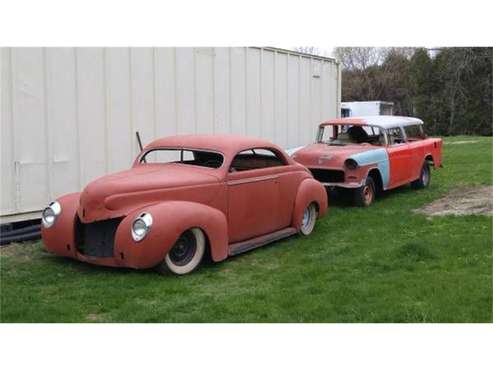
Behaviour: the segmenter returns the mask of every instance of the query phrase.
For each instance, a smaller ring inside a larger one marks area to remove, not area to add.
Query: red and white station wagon
[[[441,164],[442,139],[438,138],[428,138],[423,131],[423,121],[417,118],[393,116],[370,116],[366,117],[354,117],[331,120],[320,123],[316,143],[288,151],[292,158],[309,168],[315,178],[327,187],[353,188],[355,204],[361,206],[368,206],[374,201],[376,193],[410,183],[415,188],[423,188],[429,185],[431,177],[429,163],[438,168]]]

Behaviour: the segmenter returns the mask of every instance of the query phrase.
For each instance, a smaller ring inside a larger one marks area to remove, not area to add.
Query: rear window
[[[200,150],[188,149],[172,149],[164,148],[162,149],[154,149],[147,152],[140,158],[140,163],[150,163],[157,164],[176,163],[213,168],[218,168],[222,166],[224,160],[223,156],[219,153]]]

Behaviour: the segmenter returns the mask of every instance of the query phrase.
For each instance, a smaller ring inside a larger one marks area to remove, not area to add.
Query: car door
[[[388,144],[387,149],[390,165],[390,175],[389,188],[394,188],[411,181],[411,172],[412,164],[411,151],[409,145],[405,140],[405,136],[401,127],[394,127],[387,130],[387,140]]]
[[[282,228],[282,217],[280,209],[281,195],[280,189],[281,177],[279,170],[282,164],[276,165],[268,160],[263,161],[264,157],[257,154],[252,149],[238,154],[233,161],[227,176],[229,243],[242,241],[273,232]]]

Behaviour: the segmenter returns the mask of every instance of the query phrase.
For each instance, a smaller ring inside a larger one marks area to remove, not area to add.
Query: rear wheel
[[[316,204],[312,203],[305,208],[303,215],[300,231],[301,234],[306,236],[311,234],[314,228],[316,221],[318,212],[317,211]]]
[[[375,183],[372,177],[368,176],[365,181],[365,184],[359,188],[355,189],[354,194],[354,201],[356,206],[362,207],[366,207],[370,206],[373,202],[375,198]]]
[[[202,230],[198,228],[193,228],[186,231],[180,236],[166,256],[164,260],[157,268],[160,273],[166,274],[170,272],[174,274],[181,275],[187,274],[195,270],[200,264],[204,256],[206,248],[206,239]]]
[[[411,186],[415,189],[421,189],[426,187],[429,186],[431,179],[431,174],[429,165],[427,161],[425,161],[421,170],[420,177],[416,180],[412,182],[411,181]]]

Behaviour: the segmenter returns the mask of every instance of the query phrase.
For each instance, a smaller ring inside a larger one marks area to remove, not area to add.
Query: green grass
[[[476,140],[480,143],[457,145],[444,144],[444,168],[432,172],[432,186],[426,190],[416,191],[407,186],[387,193],[367,210],[340,205],[331,206],[327,217],[317,223],[315,232],[308,238],[294,237],[215,264],[206,265],[192,275],[181,277],[163,277],[152,271],[136,271],[97,267],[50,255],[43,251],[41,243],[29,243],[1,249],[0,255],[1,291],[0,316],[2,322],[489,322],[493,321],[492,218],[487,216],[462,216],[428,217],[411,211],[444,195],[452,189],[474,185],[492,185],[492,138],[456,137],[445,141]]]

